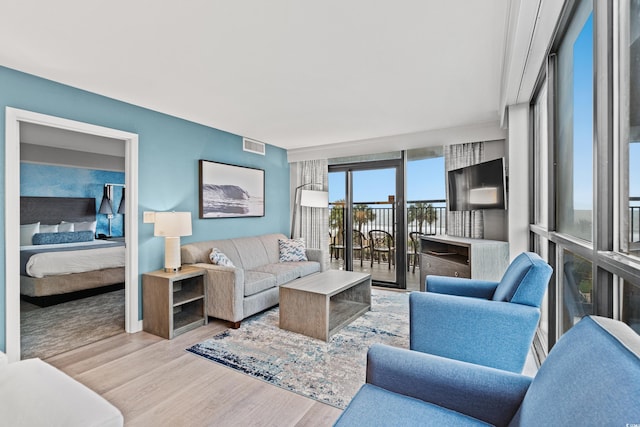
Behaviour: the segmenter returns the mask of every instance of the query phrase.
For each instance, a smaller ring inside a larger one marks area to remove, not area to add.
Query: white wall
[[[531,177],[529,153],[529,103],[523,103],[515,105],[509,105],[508,110],[508,159],[509,193],[508,207],[510,256],[511,260],[520,253],[529,250],[529,181]]]

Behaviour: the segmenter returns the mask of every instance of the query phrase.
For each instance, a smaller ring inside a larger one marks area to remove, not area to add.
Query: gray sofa
[[[306,254],[309,261],[291,262],[279,262],[279,239],[288,239],[284,234],[269,234],[261,236],[236,238],[223,240],[211,240],[181,245],[182,264],[191,264],[206,269],[205,279],[206,295],[206,315],[232,322],[234,327],[239,327],[242,320],[254,314],[279,304],[279,286],[301,277],[321,271],[323,255],[321,249],[306,249]],[[232,262],[235,267],[229,267],[211,264],[209,256],[213,248],[219,248]]]

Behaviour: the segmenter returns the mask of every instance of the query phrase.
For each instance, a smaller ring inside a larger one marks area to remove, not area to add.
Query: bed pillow
[[[39,233],[55,233],[59,231],[57,223],[56,225],[47,225],[41,224],[40,226]]]
[[[73,228],[71,231],[92,231],[95,235],[96,227],[96,221],[87,221],[85,222],[73,222],[71,223]],[[62,221],[61,225],[64,224],[69,224],[68,222]]]
[[[308,261],[306,254],[305,244],[303,239],[279,239],[279,262],[293,262]]]
[[[20,246],[29,246],[33,244],[32,240],[34,235],[39,232],[40,228],[40,223],[39,222],[35,223],[29,224],[24,224],[20,226]]]
[[[58,231],[61,232],[73,232],[74,230],[74,225],[75,224],[62,221],[58,226]]]
[[[212,263],[216,265],[218,265],[230,267],[235,267],[231,260],[222,252],[218,249],[217,248],[213,248],[211,252],[209,257]]]
[[[94,237],[93,232],[86,230],[88,231],[68,232],[46,233],[36,233],[33,237],[33,245],[55,244],[85,242],[92,241]]]

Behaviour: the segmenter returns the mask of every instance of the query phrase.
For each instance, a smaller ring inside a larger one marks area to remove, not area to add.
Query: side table
[[[204,307],[205,297],[204,275],[206,270],[190,266],[184,266],[180,272],[170,273],[160,270],[143,274],[142,282],[143,286],[143,329],[148,332],[169,339],[200,326],[207,324],[207,318]]]

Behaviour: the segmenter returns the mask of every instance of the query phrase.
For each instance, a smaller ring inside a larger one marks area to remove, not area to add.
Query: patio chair
[[[365,247],[365,239],[363,233],[356,229],[353,230],[353,235],[352,239],[353,243],[352,250],[355,256],[355,252],[358,251],[360,256],[360,262],[361,268],[363,265],[363,261],[365,254],[364,255]]]
[[[388,260],[389,270],[394,259],[395,250],[394,243],[394,239],[392,235],[386,231],[382,230],[371,230],[368,232],[371,261],[371,267],[373,267],[373,261],[377,254],[378,265],[379,264],[381,255],[386,255]]]
[[[335,258],[337,261],[340,257],[340,251],[342,251],[343,256],[345,247],[344,243],[343,232],[339,231],[334,237],[331,232],[329,232],[330,240],[330,261]]]
[[[420,243],[419,236],[423,233],[417,232],[409,232],[409,238],[407,254],[407,272],[412,268],[412,273],[415,273],[415,268],[417,263],[418,263],[420,251]]]

